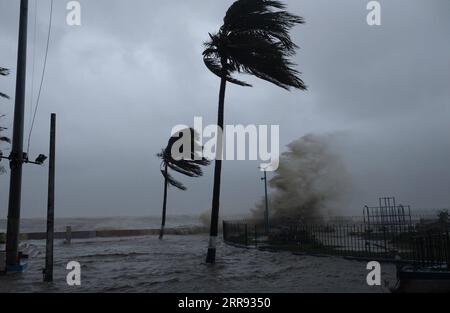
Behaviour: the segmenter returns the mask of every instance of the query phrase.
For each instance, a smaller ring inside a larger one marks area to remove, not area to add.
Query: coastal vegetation
[[[162,215],[162,220],[159,238],[163,239],[166,221],[167,203],[168,189],[170,185],[180,190],[187,190],[184,184],[177,180],[169,173],[169,169],[173,171],[189,177],[199,177],[203,175],[202,166],[207,166],[210,162],[201,155],[203,147],[198,142],[198,134],[191,128],[189,129],[185,129],[174,135],[170,138],[166,147],[157,155],[161,160],[160,170],[164,178],[164,189]],[[178,146],[175,146],[181,142],[189,143],[187,144],[190,146],[180,145],[178,151],[174,152]],[[187,153],[187,157],[177,158],[174,154],[185,155]],[[186,135],[190,138],[185,138]],[[189,148],[189,151],[184,150]]]
[[[217,33],[209,34],[210,39],[204,44],[205,48],[203,55],[205,65],[212,73],[220,78],[220,85],[218,115],[218,127],[223,130],[224,126],[225,104],[225,96],[227,83],[250,88],[250,84],[234,77],[237,72],[251,75],[287,90],[293,88],[301,90],[308,89],[300,77],[300,72],[295,69],[295,64],[290,60],[295,54],[298,47],[291,39],[290,31],[294,26],[304,23],[304,19],[285,10],[286,6],[282,2],[274,0],[238,0],[232,4],[226,13],[223,24]],[[215,244],[218,233],[218,229],[222,167],[222,162],[221,158],[216,157],[215,165],[213,194],[211,218],[210,241],[206,262],[215,263],[216,248]],[[216,156],[222,156],[223,137],[219,135],[217,139],[217,146]]]

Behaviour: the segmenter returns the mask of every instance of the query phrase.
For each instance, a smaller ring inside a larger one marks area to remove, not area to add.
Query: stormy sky
[[[340,214],[361,215],[363,205],[376,203],[379,196],[396,196],[399,201],[415,208],[450,207],[450,123],[450,39],[450,2],[446,0],[382,0],[382,26],[371,27],[366,24],[366,0],[286,0],[288,10],[305,18],[308,24],[294,28],[292,36],[301,49],[294,59],[310,90],[287,92],[268,83],[245,77],[255,88],[228,86],[226,103],[226,124],[280,125],[281,147],[309,133],[334,135],[333,148],[343,159],[352,178],[352,190]],[[167,142],[172,127],[178,124],[192,125],[195,116],[202,116],[206,125],[216,123],[219,80],[205,68],[201,56],[203,40],[220,27],[226,9],[234,1],[182,0],[81,0],[83,25],[76,27],[66,25],[66,0],[55,0],[54,12],[46,78],[31,144],[31,157],[47,152],[50,112],[58,113],[56,211],[58,217],[127,216],[158,215],[161,209],[163,181],[159,171],[159,161],[155,156]],[[257,161],[229,161],[224,163],[222,186],[222,213],[227,214],[246,212],[264,195]],[[50,0],[39,0],[35,11],[35,0],[30,0],[29,52],[28,65],[29,76],[25,134],[30,126],[30,101],[34,58],[34,100],[38,89],[44,54]],[[18,0],[0,0],[0,66],[11,68],[12,75],[0,79],[0,91],[14,96],[19,6]],[[211,207],[213,166],[201,179],[180,178],[190,189],[186,192],[169,190],[169,214],[200,214]],[[25,166],[24,173],[22,217],[45,217],[48,167]],[[0,218],[6,218],[9,177],[9,173],[0,176]],[[13,98],[0,102],[0,112],[6,115],[0,123],[12,128]],[[37,16],[36,43],[33,39],[35,12]]]

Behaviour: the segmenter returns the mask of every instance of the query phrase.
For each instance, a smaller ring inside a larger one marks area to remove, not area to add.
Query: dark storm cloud
[[[65,0],[56,0],[47,75],[32,144],[32,154],[47,152],[48,146],[49,112],[58,112],[58,145],[57,204],[60,216],[159,215],[162,187],[158,161],[155,155],[166,142],[171,128],[177,124],[191,125],[195,116],[203,116],[205,124],[215,123],[219,80],[205,69],[201,58],[202,42],[221,25],[225,10],[233,1],[192,0],[188,1],[137,0],[131,1],[110,0],[82,1],[82,27],[70,27],[65,24]],[[280,124],[282,146],[308,133],[340,133],[334,147],[343,157],[354,179],[354,195],[344,213],[359,214],[361,206],[381,195],[391,194],[416,206],[450,206],[449,184],[450,176],[447,161],[450,157],[449,124],[450,75],[448,1],[382,1],[382,27],[369,27],[366,23],[366,1],[291,0],[287,2],[289,10],[306,18],[307,24],[294,29],[293,38],[302,47],[295,59],[310,90],[306,93],[286,92],[264,82],[248,79],[255,84],[253,89],[230,86],[227,93],[226,122],[230,124]],[[249,210],[263,193],[256,162],[224,162],[222,205],[224,212],[241,212]],[[201,213],[210,207],[212,167],[204,177],[196,180],[182,179],[189,185],[189,192],[170,191],[169,208],[171,213]],[[18,20],[18,0],[2,0],[0,12],[0,65],[14,69]],[[46,168],[27,167],[24,173],[23,210],[25,216],[44,216],[46,201]],[[36,57],[35,88],[41,68],[48,16],[48,1],[39,1]],[[1,206],[0,217],[6,217],[8,175],[2,175],[0,196]],[[0,81],[1,90],[13,95],[14,75]],[[12,101],[1,102],[1,110],[9,115],[5,121],[11,127]],[[30,61],[32,57],[33,12],[34,1],[30,0]]]

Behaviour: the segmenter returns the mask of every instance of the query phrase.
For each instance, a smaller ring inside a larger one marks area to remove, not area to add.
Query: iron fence
[[[448,270],[450,266],[450,249],[449,230],[448,226],[429,229],[404,224],[400,227],[384,227],[377,223],[371,225],[363,224],[344,225],[340,224],[296,224],[272,226],[269,233],[265,233],[263,225],[241,222],[231,222],[223,221],[223,235],[225,242],[246,247],[261,247],[305,253],[343,256],[347,257],[364,258],[375,260],[395,260],[419,266],[425,266]]]

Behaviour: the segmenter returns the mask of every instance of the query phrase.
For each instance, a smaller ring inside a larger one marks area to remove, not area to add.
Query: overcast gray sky
[[[288,10],[305,18],[308,24],[293,29],[292,36],[301,49],[295,59],[309,88],[308,92],[287,92],[267,83],[249,78],[255,88],[229,87],[226,102],[226,124],[280,124],[282,147],[305,134],[337,133],[335,147],[350,171],[354,186],[349,202],[340,213],[361,214],[363,204],[374,204],[378,196],[392,195],[415,208],[450,207],[450,123],[450,39],[450,2],[446,0],[408,0],[382,1],[382,26],[372,28],[366,24],[366,0],[288,0]],[[163,183],[155,155],[167,141],[171,128],[177,124],[193,124],[194,116],[202,116],[208,125],[216,122],[219,80],[204,67],[201,55],[203,41],[220,26],[226,9],[234,1],[182,0],[82,0],[82,27],[66,26],[66,0],[56,0],[47,72],[31,148],[31,155],[48,152],[49,114],[55,111],[58,115],[57,185],[56,209],[59,217],[160,215]],[[225,162],[222,187],[222,209],[225,214],[249,211],[264,193],[256,162],[231,162]],[[0,66],[11,68],[12,75],[0,80],[0,90],[14,96],[19,4],[18,0],[0,0]],[[201,213],[210,208],[212,192],[212,166],[201,179],[180,178],[189,186],[189,192],[169,191],[169,213]],[[47,168],[25,166],[22,216],[27,217],[45,217]],[[32,72],[33,51],[36,51],[35,86],[36,91],[42,66],[50,0],[38,0],[37,42],[33,47],[34,15],[34,0],[30,0],[29,78]],[[8,174],[0,176],[0,218],[6,218],[9,178]],[[7,116],[1,123],[12,127],[13,101],[2,101],[0,107]],[[30,112],[27,108],[26,127],[28,131]]]

